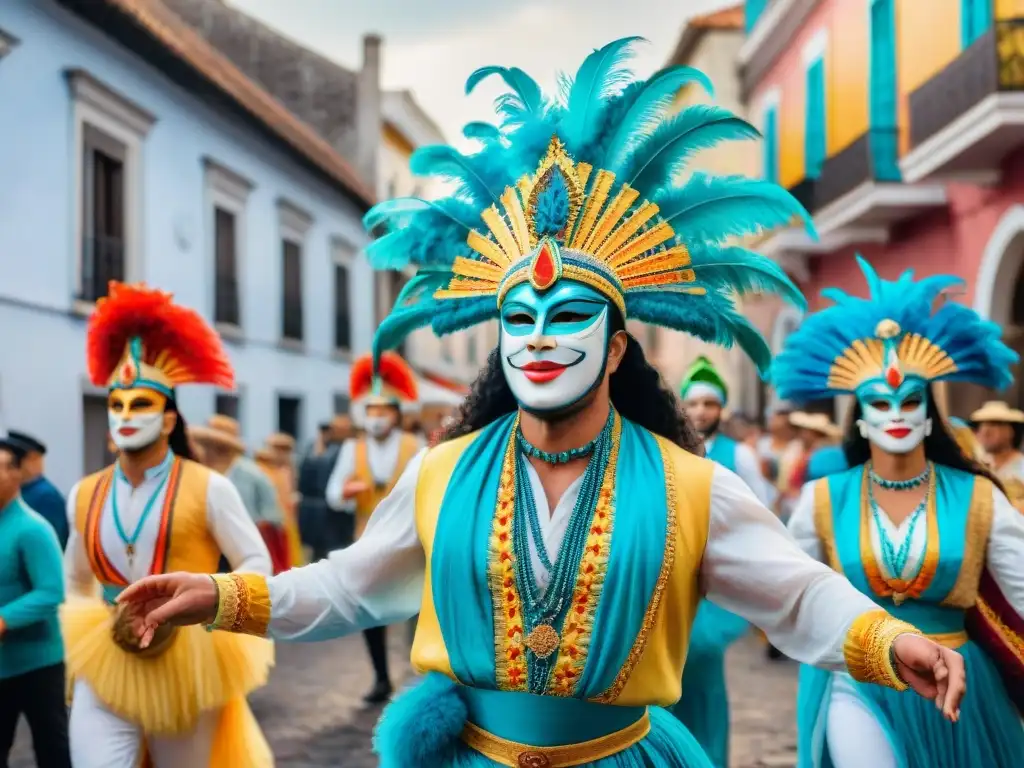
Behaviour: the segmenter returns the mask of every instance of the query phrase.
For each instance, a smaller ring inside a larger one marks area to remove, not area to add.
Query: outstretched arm
[[[333,553],[324,560],[271,577],[237,573],[210,576],[185,574],[149,577],[126,589],[119,601],[135,605],[145,625],[152,628],[167,621],[179,624],[208,623],[217,629],[267,636],[284,641],[317,641],[342,636],[368,627],[385,625],[410,618],[419,611],[426,561],[415,526],[415,493],[423,452],[410,462],[390,495],[378,506],[361,538],[352,546]]]
[[[892,617],[838,574],[805,554],[774,515],[762,506],[736,474],[716,466],[712,487],[709,535],[701,573],[707,597],[725,609],[737,613],[763,629],[775,646],[797,661],[835,670],[846,670],[857,680],[904,690],[910,686],[944,706],[948,717],[954,720],[963,692],[963,661],[958,655],[922,637],[916,628]]]

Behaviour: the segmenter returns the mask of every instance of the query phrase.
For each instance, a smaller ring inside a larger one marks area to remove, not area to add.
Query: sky
[[[409,89],[442,130],[448,141],[461,145],[461,126],[473,120],[488,120],[493,116],[492,101],[502,90],[497,78],[487,81],[467,97],[464,92],[465,78],[476,68],[487,65],[520,66],[548,90],[554,90],[557,71],[574,72],[589,52],[619,37],[638,35],[650,41],[639,47],[633,66],[637,74],[648,75],[666,63],[687,18],[733,4],[734,0],[227,0],[230,4],[272,26],[288,36],[347,67],[360,68],[362,34],[373,32],[383,36],[383,86],[388,89]]]

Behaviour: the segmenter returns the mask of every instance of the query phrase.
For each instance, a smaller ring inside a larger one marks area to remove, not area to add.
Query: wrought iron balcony
[[[952,178],[993,172],[1007,153],[1024,142],[1021,129],[1024,124],[1024,17],[998,21],[954,60],[909,95],[910,135],[910,150],[901,162],[904,178],[913,181],[928,177]]]
[[[898,150],[898,130],[893,129],[870,129],[842,150],[826,160],[815,185],[813,205],[809,210],[816,212],[853,191],[866,182],[900,182],[900,172],[897,164]]]

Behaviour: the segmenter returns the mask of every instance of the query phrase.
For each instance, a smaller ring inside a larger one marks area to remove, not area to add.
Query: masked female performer
[[[322,640],[420,614],[412,656],[425,681],[390,705],[377,730],[376,744],[384,768],[495,766],[708,767],[707,758],[682,724],[661,707],[678,700],[689,632],[701,594],[762,627],[789,656],[895,689],[911,684],[955,718],[962,677],[960,657],[892,616],[797,548],[777,520],[731,471],[693,454],[699,440],[625,328],[628,319],[660,324],[720,343],[739,342],[762,367],[770,357],[764,342],[733,306],[734,294],[756,289],[801,298],[777,267],[761,256],[724,244],[731,236],[786,222],[803,211],[786,192],[767,182],[696,175],[676,184],[690,154],[723,139],[755,137],[752,126],[718,107],[700,105],[670,116],[674,96],[686,83],[709,87],[702,74],[676,67],[634,83],[623,65],[633,40],[625,38],[592,53],[566,87],[565,100],[549,98],[518,68],[486,67],[471,75],[468,87],[497,74],[513,91],[499,100],[502,128],[476,122],[465,129],[483,145],[470,156],[446,146],[423,147],[412,158],[413,171],[452,178],[456,193],[443,201],[400,199],[381,204],[367,216],[367,226],[383,236],[368,249],[376,267],[419,270],[376,335],[376,351],[395,346],[414,328],[431,324],[440,335],[498,318],[501,338],[446,441],[413,459],[354,545],[316,564],[271,579],[239,574],[155,577],[121,598],[135,611],[143,641],[163,622],[199,622],[286,640]]]
[[[1008,768],[1022,764],[1024,732],[1004,676],[976,640],[997,649],[1000,661],[1015,645],[1019,671],[1024,652],[1020,638],[991,631],[1006,622],[996,621],[972,638],[965,629],[975,608],[985,570],[1006,599],[1000,605],[1011,625],[1024,610],[1024,522],[987,471],[964,454],[936,407],[930,384],[941,380],[968,381],[995,388],[1007,387],[1017,355],[1001,342],[999,326],[982,320],[972,310],[950,301],[935,309],[942,291],[963,281],[942,274],[915,281],[909,271],[893,282],[880,279],[866,261],[859,259],[869,287],[869,298],[853,297],[833,288],[825,294],[836,304],[806,319],[775,362],[772,379],[781,397],[803,401],[850,393],[856,397],[854,421],[845,446],[850,468],[807,485],[789,526],[806,551],[844,574],[858,590],[894,616],[914,624],[934,640],[965,655],[969,686],[960,720],[954,727],[927,701],[863,683],[842,672],[805,668],[801,674],[798,710],[800,767],[871,768]]]

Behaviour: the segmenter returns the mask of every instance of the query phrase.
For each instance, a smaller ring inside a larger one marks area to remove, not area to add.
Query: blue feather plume
[[[833,305],[808,317],[790,337],[772,367],[771,379],[780,397],[787,400],[808,401],[850,393],[831,389],[828,380],[834,361],[855,343],[875,338],[877,325],[883,320],[894,320],[904,333],[919,335],[942,349],[955,364],[956,370],[935,380],[966,381],[995,389],[1005,389],[1012,381],[1011,367],[1020,359],[1001,339],[1002,329],[965,306],[950,301],[934,309],[941,293],[963,282],[959,277],[936,275],[915,281],[912,270],[905,272],[895,281],[882,280],[867,261],[858,255],[857,260],[869,287],[868,298],[850,295],[835,287],[822,292],[824,296],[832,300]]]
[[[466,124],[463,128],[463,134],[465,138],[479,141],[483,143],[498,142],[502,140],[502,135],[499,129],[495,126],[482,121],[476,121]]]
[[[471,74],[466,83],[465,91],[468,96],[478,84],[492,75],[499,75],[512,92],[499,97],[496,103],[497,110],[504,118],[503,123],[507,126],[520,123],[528,114],[539,111],[543,105],[543,96],[540,86],[522,70],[516,67],[508,68],[497,66],[487,66],[478,69]]]

